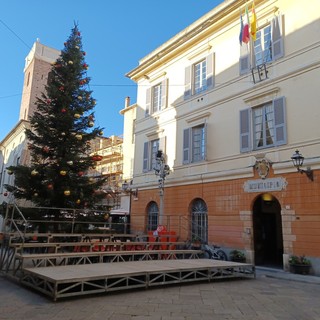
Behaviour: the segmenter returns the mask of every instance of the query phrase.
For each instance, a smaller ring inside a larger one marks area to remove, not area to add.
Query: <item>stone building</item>
[[[161,222],[168,229],[177,233],[181,240],[197,237],[208,243],[219,245],[226,250],[239,249],[246,253],[247,261],[263,266],[273,266],[286,269],[290,254],[305,255],[311,259],[314,273],[320,274],[320,127],[319,94],[320,59],[320,1],[314,0],[308,2],[308,14],[302,14],[307,9],[301,1],[273,0],[257,0],[253,1],[237,0],[227,0],[140,60],[138,66],[126,75],[137,84],[137,102],[121,110],[125,122],[132,125],[124,136],[124,145],[133,146],[134,152],[124,167],[130,168],[132,159],[132,187],[139,190],[139,197],[131,203],[131,230],[152,230]],[[165,177],[164,197],[159,194],[159,176],[155,175],[159,149],[163,152],[165,162],[170,168],[170,174]],[[247,41],[243,36],[246,31],[247,16],[246,7],[249,15],[249,32],[254,31]],[[295,168],[291,158],[303,159],[300,155],[304,156],[304,163]]]

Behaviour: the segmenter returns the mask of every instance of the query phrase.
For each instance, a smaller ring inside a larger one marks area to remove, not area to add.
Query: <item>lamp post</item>
[[[154,168],[156,177],[157,176],[159,176],[159,181],[158,179],[159,185],[160,202],[159,217],[159,225],[163,225],[163,219],[164,199],[164,182],[167,175],[169,175],[170,171],[170,167],[166,164],[165,163],[165,158],[163,153],[162,150],[158,150],[157,154],[156,155],[156,167]]]

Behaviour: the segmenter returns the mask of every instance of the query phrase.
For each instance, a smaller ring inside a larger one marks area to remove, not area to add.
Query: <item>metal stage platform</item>
[[[172,284],[185,283],[199,281],[209,281],[217,279],[232,278],[255,278],[255,269],[254,265],[225,261],[206,259],[180,259],[176,260],[160,260],[134,261],[111,263],[102,263],[31,268],[23,268],[20,280],[22,284],[37,290],[55,300],[62,298],[123,290],[137,288],[144,288]]]

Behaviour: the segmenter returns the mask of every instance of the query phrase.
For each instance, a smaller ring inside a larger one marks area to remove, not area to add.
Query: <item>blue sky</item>
[[[136,102],[136,84],[124,76],[138,65],[139,60],[218,5],[223,0],[163,0],[159,1],[151,0],[59,0],[53,1],[30,0],[26,1],[16,0],[11,0],[1,7],[0,20],[0,36],[1,40],[0,61],[2,60],[0,92],[0,142],[18,122],[23,80],[23,70],[26,56],[38,37],[42,44],[61,50],[70,33],[75,20],[78,24],[82,35],[83,47],[87,54],[86,61],[89,65],[88,76],[91,77],[90,87],[97,102],[95,110],[96,118],[96,124],[104,128],[104,136],[121,135],[123,131],[123,117],[118,113],[124,106],[125,96],[131,96],[131,103]]]

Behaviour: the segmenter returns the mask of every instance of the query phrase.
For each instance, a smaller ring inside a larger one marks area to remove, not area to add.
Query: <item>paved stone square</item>
[[[148,319],[157,320],[198,320],[202,319],[213,320],[235,319],[258,320],[320,320],[320,278],[304,276],[296,277],[283,273],[283,276],[275,277],[265,272],[258,272],[256,279],[214,281],[209,283],[205,282],[154,288],[146,290],[135,290],[66,299],[55,302],[38,293],[23,287],[0,276],[0,320],[100,320],[125,320],[129,319],[140,320]]]

